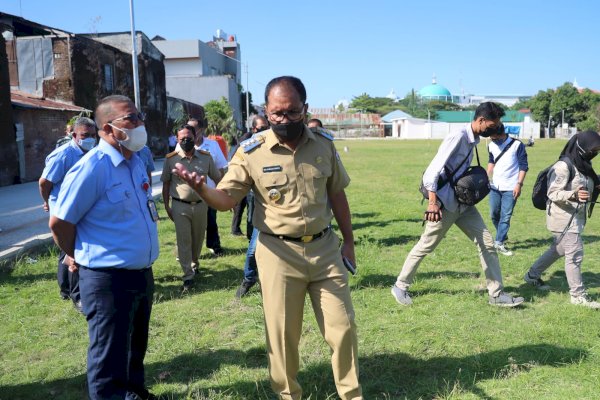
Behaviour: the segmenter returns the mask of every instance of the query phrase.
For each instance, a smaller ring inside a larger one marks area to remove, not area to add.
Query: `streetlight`
[[[237,59],[227,55],[223,53],[221,53],[223,56],[235,61],[239,63],[244,67],[245,67],[246,77],[246,96],[245,94],[246,100],[246,127],[249,132],[251,125],[249,117],[249,93],[248,72],[248,64],[244,63]]]

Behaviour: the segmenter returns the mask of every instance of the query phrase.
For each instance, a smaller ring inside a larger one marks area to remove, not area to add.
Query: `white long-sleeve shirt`
[[[454,182],[463,174],[470,165],[473,157],[472,150],[479,142],[479,137],[475,137],[470,124],[467,124],[460,132],[451,134],[445,137],[436,155],[430,163],[423,176],[423,183],[426,189],[430,191],[435,192],[438,198],[443,204],[445,209],[452,211],[456,211],[459,205],[452,186],[448,183],[438,190],[437,185],[438,179],[441,175],[445,180],[448,173],[456,170],[467,156],[466,160],[454,174]]]

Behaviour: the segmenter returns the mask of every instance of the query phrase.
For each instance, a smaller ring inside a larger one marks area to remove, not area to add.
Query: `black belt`
[[[329,230],[330,228],[329,226],[322,231],[316,234],[312,235],[307,235],[295,238],[296,237],[291,237],[283,235],[278,235],[265,232],[260,232],[283,240],[297,242],[308,243],[320,238],[326,234]]]
[[[172,197],[173,200],[184,203],[192,205],[196,205],[197,204],[202,203],[202,200],[194,201],[188,201],[177,198]]]

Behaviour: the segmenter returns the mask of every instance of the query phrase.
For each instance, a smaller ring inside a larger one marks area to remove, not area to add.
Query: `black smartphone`
[[[342,256],[343,261],[344,265],[349,272],[353,275],[357,274],[356,273],[356,268],[348,258],[344,256]]]

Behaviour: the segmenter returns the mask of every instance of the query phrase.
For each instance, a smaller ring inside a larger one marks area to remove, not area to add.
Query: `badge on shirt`
[[[279,190],[275,189],[270,189],[268,193],[268,195],[269,199],[275,202],[279,200],[281,197],[281,193]]]
[[[318,164],[322,163],[323,159],[321,156],[317,156],[315,159],[315,162]]]
[[[278,165],[274,166],[269,166],[263,167],[263,173],[276,172],[281,172],[282,170],[282,166]]]

